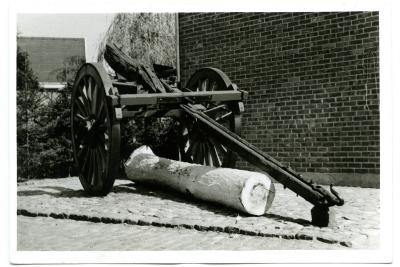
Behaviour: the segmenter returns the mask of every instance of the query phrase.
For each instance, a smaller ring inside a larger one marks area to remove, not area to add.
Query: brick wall
[[[85,60],[85,38],[63,38],[41,37],[17,37],[17,45],[24,51],[28,53],[31,66],[38,78],[39,82],[59,82],[57,76],[66,66],[66,62],[73,57],[79,57]]]
[[[247,140],[279,160],[302,172],[343,173],[379,173],[379,25],[378,12],[340,12],[336,13],[183,13],[179,15],[180,60],[183,85],[192,73],[200,67],[211,66],[219,68],[225,72],[238,87],[249,92],[249,98],[245,103],[245,111],[243,119],[243,136]],[[242,161],[240,167],[249,168]]]

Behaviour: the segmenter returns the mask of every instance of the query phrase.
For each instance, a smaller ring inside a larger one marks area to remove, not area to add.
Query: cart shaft
[[[187,105],[181,105],[182,108],[191,116],[198,120],[202,125],[202,130],[213,136],[222,144],[238,154],[245,160],[270,174],[275,179],[286,187],[290,189],[311,203],[316,206],[323,206],[327,207],[335,205],[343,205],[343,200],[338,197],[334,191],[330,192],[319,186],[306,181],[300,175],[254,146],[249,143],[234,133],[230,131],[213,120],[205,114]]]

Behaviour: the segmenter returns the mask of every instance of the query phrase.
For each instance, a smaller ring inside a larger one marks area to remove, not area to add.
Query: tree
[[[102,41],[99,46],[98,61],[103,61],[103,57],[106,43],[114,43],[124,52],[140,63],[151,66],[155,63],[172,66],[176,66],[175,41],[175,19],[173,13],[135,13],[131,14],[123,13],[118,13],[114,18]]]
[[[67,90],[71,90],[75,77],[76,74],[79,69],[85,62],[85,58],[81,56],[71,56],[66,58],[63,62],[63,67],[57,69],[53,71],[55,73],[56,77],[59,82],[66,82],[67,84]]]
[[[29,178],[35,175],[30,171],[33,169],[40,163],[34,153],[39,149],[37,139],[40,134],[40,115],[43,101],[43,97],[40,93],[38,80],[30,66],[29,58],[28,54],[17,47],[17,166],[18,164],[17,173],[18,177],[24,177]]]

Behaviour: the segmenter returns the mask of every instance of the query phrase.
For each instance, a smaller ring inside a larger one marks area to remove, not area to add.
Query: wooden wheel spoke
[[[209,138],[209,140],[213,147],[218,158],[218,162],[219,166],[217,167],[222,166],[223,162],[224,164],[224,160],[228,155],[228,150],[221,144],[212,138]]]
[[[90,81],[88,81],[92,78],[89,76],[84,76],[84,87],[85,85],[87,99],[88,99],[90,103],[92,99],[91,100],[92,95],[90,85]]]
[[[216,115],[222,111],[230,112],[231,111],[227,109],[227,105],[225,104],[222,104],[218,105],[214,105],[212,106],[210,105],[207,110],[204,111],[204,113],[211,117],[215,117]]]
[[[218,89],[217,82],[214,80],[211,85],[210,87],[210,91],[217,91]]]
[[[79,113],[86,117],[88,116],[88,113],[86,108],[84,104],[82,99],[78,98],[77,97],[74,101],[74,104],[77,108]]]
[[[96,177],[95,176],[96,185],[102,186],[103,181],[102,180],[102,174],[103,162],[102,162],[100,154],[99,149],[100,148],[96,147],[95,152],[95,160],[96,158],[95,164],[96,162],[95,171],[96,169],[95,173]]]
[[[102,152],[103,150],[105,154],[104,156],[106,161],[107,159],[107,155],[109,148],[109,142],[108,144],[107,139],[104,140],[107,140],[103,143],[102,144]]]
[[[187,161],[186,156],[185,158],[185,153],[184,148],[182,144],[179,144],[178,149],[178,161],[185,161],[183,162]]]
[[[202,143],[198,143],[197,149],[194,152],[194,162],[199,164],[203,164],[203,154]]]
[[[204,80],[201,82],[200,92],[201,91],[207,91],[208,83],[209,79],[208,78]]]
[[[79,119],[77,120],[85,123],[86,123],[87,119],[85,117],[78,113],[75,113],[74,119]]]
[[[207,165],[214,166],[213,162],[214,160],[212,154],[213,147],[211,146],[209,142],[206,142],[207,149],[207,153],[208,153],[207,157],[209,161],[209,164]]]
[[[197,149],[198,143],[193,141],[189,141],[189,146],[187,150],[186,151],[186,156],[190,158],[192,158],[191,156],[193,155],[193,151],[195,151]]]
[[[107,152],[104,147],[103,144],[99,146],[99,153],[101,160],[103,168],[102,167],[102,172],[104,173],[106,172],[106,168],[107,160],[106,161],[107,156]]]
[[[204,142],[202,142],[200,147],[201,155],[200,164],[205,164],[205,155],[206,151],[205,150],[205,146]]]
[[[104,103],[105,103],[105,101],[103,97],[102,93],[98,87],[97,88],[97,96],[98,100],[97,101],[98,103],[96,109],[96,114],[99,118],[101,115],[105,115],[106,107]]]
[[[86,92],[84,86],[80,87],[80,90],[78,90],[80,96],[77,97],[77,99],[81,102],[83,106],[87,116],[89,116],[91,114],[90,103],[87,97]]]
[[[90,156],[88,162],[88,169],[87,178],[89,183],[92,184],[93,172],[93,154],[94,154],[92,149],[90,149],[90,153],[89,154]]]
[[[178,160],[183,161],[189,161],[189,159],[186,152],[186,147],[188,150],[189,142],[188,138],[184,136],[182,141],[178,143]]]
[[[226,156],[228,153],[227,149],[221,144],[217,141],[213,139],[215,138],[210,137],[209,140],[212,144],[217,150],[219,152],[224,156]]]
[[[90,164],[89,181],[90,185],[95,186],[96,184],[96,180],[95,182],[96,176],[96,166],[95,162],[96,152],[93,148],[92,153]]]
[[[221,144],[219,144],[215,147],[217,148],[219,153],[221,153],[223,157],[226,157],[229,153],[226,147]]]
[[[90,163],[91,154],[91,150],[92,149],[88,148],[88,151],[85,158],[84,157],[84,161],[81,168],[81,172],[83,173],[84,177],[86,177],[87,179],[88,174],[87,170],[88,170]]]
[[[196,153],[197,149],[199,143],[197,142],[193,142],[193,141],[189,143],[189,147],[186,153],[186,154],[189,158]]]
[[[90,184],[94,186],[96,186],[98,181],[99,176],[98,173],[97,154],[97,152],[95,148],[92,151],[91,166],[92,166],[90,174]]]
[[[218,122],[223,121],[231,117],[233,113],[234,112],[230,111],[222,115],[215,118],[216,121]]]
[[[92,90],[91,88],[92,94],[92,101],[91,106],[92,114],[97,114],[98,110],[98,106],[97,108],[98,102],[98,89],[97,84],[93,83],[92,84]]]
[[[221,163],[218,155],[216,150],[214,146],[210,146],[210,153],[212,160],[213,166],[218,167],[222,166],[221,165]]]
[[[84,99],[86,103],[84,104],[89,104],[88,93],[87,88],[85,83],[84,78],[83,78],[80,83],[79,85],[79,89],[78,91],[80,94]]]
[[[221,150],[224,154],[228,154],[228,150],[224,145],[220,144]]]
[[[200,79],[197,83],[196,92],[197,90],[197,92],[201,90],[201,81]]]
[[[78,154],[78,158],[80,162],[82,162],[81,166],[80,167],[82,172],[84,172],[86,170],[88,159],[89,161],[90,154],[89,156],[90,150],[87,146],[83,146],[85,147],[81,148]]]
[[[80,96],[74,101],[76,105],[82,114],[83,113],[87,118],[90,114],[90,109],[89,109],[83,96]]]
[[[210,165],[210,158],[209,147],[207,142],[206,141],[203,145],[204,149],[203,147],[204,151],[204,157],[205,163],[206,165]]]
[[[106,119],[106,115],[107,111],[106,108],[108,108],[104,105],[103,101],[100,101],[100,105],[97,113],[96,114],[96,119],[101,121],[105,121]]]

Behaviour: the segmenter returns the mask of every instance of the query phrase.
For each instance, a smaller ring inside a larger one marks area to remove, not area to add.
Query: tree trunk
[[[275,189],[271,180],[267,175],[255,172],[225,168],[218,168],[165,159],[154,155],[149,147],[143,146],[134,151],[127,162],[125,163],[125,167],[128,179],[135,181],[144,181],[166,186],[203,200],[219,203],[253,215],[263,215],[270,207],[273,201],[275,193]]]

